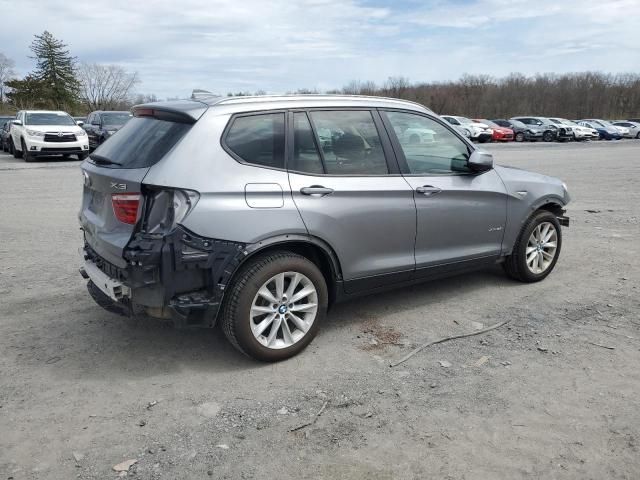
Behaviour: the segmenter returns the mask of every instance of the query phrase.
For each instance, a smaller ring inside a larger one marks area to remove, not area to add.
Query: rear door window
[[[168,153],[184,136],[191,127],[191,124],[168,121],[150,117],[134,117],[121,129],[98,148],[90,157],[95,163],[104,166],[116,168],[143,168],[152,166]]]
[[[284,165],[285,137],[285,113],[277,113],[259,114],[235,117],[224,138],[224,146],[235,158],[243,162],[258,166],[283,169]]]
[[[288,165],[288,170],[313,174],[323,174],[324,170],[321,158],[307,114],[304,112],[295,112],[293,115],[293,127],[294,143],[293,154]]]
[[[389,173],[386,159],[380,136],[373,119],[371,112],[367,110],[340,110],[338,111],[312,111],[310,115],[321,147],[326,173],[332,175],[384,175]]]

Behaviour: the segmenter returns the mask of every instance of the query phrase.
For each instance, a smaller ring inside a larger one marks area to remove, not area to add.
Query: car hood
[[[29,130],[41,132],[52,132],[75,133],[79,133],[84,132],[82,128],[78,126],[68,125],[25,125],[25,128]]]
[[[535,198],[550,197],[560,200],[565,206],[570,200],[569,194],[565,189],[562,180],[557,178],[509,166],[496,165],[494,168],[502,180],[509,195],[521,199],[523,191],[528,196],[530,195]]]

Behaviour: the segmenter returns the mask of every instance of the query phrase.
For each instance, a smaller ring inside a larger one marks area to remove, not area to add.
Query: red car
[[[485,119],[473,119],[474,123],[475,122],[481,123],[486,125],[493,130],[491,141],[498,142],[506,142],[514,140],[514,134],[513,130],[509,128],[503,127],[489,120]]]

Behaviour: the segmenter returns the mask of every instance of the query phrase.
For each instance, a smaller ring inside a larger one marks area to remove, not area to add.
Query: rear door
[[[413,251],[415,236],[416,214],[412,190],[399,173],[388,139],[376,111],[366,109],[312,110],[290,112],[289,126],[291,131],[288,163],[289,179],[295,203],[310,234],[323,240],[333,248],[341,262],[346,289],[349,293],[411,278],[415,265]]]
[[[194,120],[184,119],[174,114],[169,121],[160,114],[156,116],[138,116],[129,121],[113,139],[99,147],[82,165],[84,184],[82,205],[79,217],[87,244],[98,254],[106,260],[120,267],[124,267],[126,263],[123,257],[123,250],[131,238],[142,208],[142,182],[149,169],[156,163],[180,141],[190,128]]]
[[[430,268],[442,265],[492,258],[500,256],[505,225],[507,200],[506,189],[494,169],[479,174],[470,171],[467,162],[473,148],[441,121],[424,114],[402,111],[384,111],[382,114],[388,131],[392,132],[392,140],[401,169],[412,188],[417,210],[417,232],[415,244],[415,255],[417,275],[429,275]],[[414,143],[400,133],[407,129],[420,129],[433,131],[433,135]]]

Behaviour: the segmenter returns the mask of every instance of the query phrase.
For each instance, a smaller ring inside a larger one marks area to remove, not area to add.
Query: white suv
[[[18,112],[11,128],[11,139],[15,158],[24,158],[27,162],[32,161],[39,156],[57,155],[61,154],[66,157],[70,155],[77,155],[81,161],[88,156],[89,148],[87,134],[67,112],[57,111],[27,110]]]

